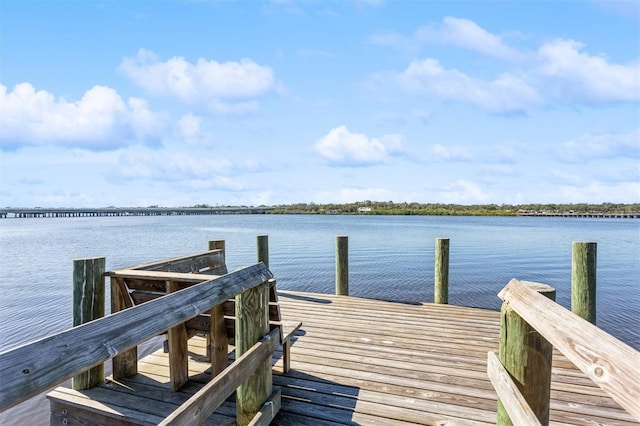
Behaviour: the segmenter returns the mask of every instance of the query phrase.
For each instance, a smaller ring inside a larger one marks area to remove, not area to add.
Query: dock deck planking
[[[381,424],[390,425],[425,424],[464,424],[473,425],[496,424],[496,395],[486,373],[487,350],[498,350],[500,313],[494,311],[448,305],[398,303],[351,297],[280,291],[279,300],[283,319],[304,322],[294,337],[291,349],[291,371],[283,376],[281,352],[274,355],[274,385],[282,389],[282,408],[272,424],[287,425]],[[167,356],[159,350],[140,362],[139,375],[86,391],[56,390],[51,395],[55,403],[85,405],[87,411],[120,413],[119,420],[138,419],[139,424],[154,424],[176,408],[210,379],[209,364],[204,362],[204,339],[190,339],[190,382],[178,392],[170,392]],[[558,352],[554,352],[551,399],[551,424],[637,424],[635,420]],[[209,420],[208,424],[234,424],[235,404],[229,399]]]

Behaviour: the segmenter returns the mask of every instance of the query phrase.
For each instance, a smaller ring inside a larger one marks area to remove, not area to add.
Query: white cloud
[[[363,166],[377,164],[388,161],[393,155],[397,155],[405,151],[402,136],[397,134],[385,135],[380,138],[370,138],[364,134],[350,132],[344,125],[333,129],[316,143],[314,147],[317,153],[334,165],[348,165]]]
[[[373,35],[368,39],[371,43],[379,45],[388,46],[401,50],[410,51],[416,51],[426,44],[440,44],[457,47],[478,52],[484,55],[508,61],[519,61],[525,59],[525,54],[507,45],[501,36],[488,32],[473,21],[467,19],[448,16],[443,19],[442,23],[433,23],[418,28],[413,35],[407,36],[393,32],[385,32]]]
[[[485,181],[493,177],[498,176],[517,176],[520,170],[513,165],[501,164],[489,164],[480,167],[478,175]]]
[[[587,53],[583,52],[584,44],[573,40],[555,40],[541,46],[538,52],[539,66],[537,70],[545,79],[544,80],[553,91],[552,95],[561,100],[576,100],[609,102],[614,101],[640,101],[640,62],[636,61],[627,65],[610,63],[602,56],[593,56]]]
[[[187,113],[178,120],[177,127],[177,134],[176,136],[178,140],[192,146],[210,146],[213,142],[213,137],[204,130],[203,131],[202,124],[203,119],[201,116],[191,113]]]
[[[486,203],[491,199],[492,195],[484,190],[476,183],[462,179],[459,180],[444,186],[440,193],[441,197],[444,203],[461,204]]]
[[[432,152],[434,156],[442,160],[451,161],[468,161],[472,159],[472,154],[470,150],[464,147],[449,146],[445,146],[441,144],[436,144],[432,146]]]
[[[604,200],[615,203],[640,203],[640,181],[621,182],[609,184],[596,181],[590,182],[584,185],[564,185],[559,188],[559,194],[558,199],[565,203],[577,203],[590,202],[590,200]]]
[[[452,17],[446,17],[441,24],[432,24],[421,27],[411,36],[394,33],[384,33],[372,36],[369,41],[376,44],[387,45],[415,52],[426,43],[440,43],[480,52],[484,55],[507,60],[511,65],[493,79],[481,78],[454,68],[444,68],[436,58],[428,58],[412,61],[403,72],[375,74],[373,80],[376,88],[386,86],[390,81],[410,93],[431,94],[446,100],[452,100],[471,104],[495,113],[517,113],[556,103],[587,103],[640,102],[640,59],[636,57],[629,63],[614,63],[603,55],[594,55],[586,52],[584,44],[578,41],[559,39],[543,44],[535,51],[518,50],[507,45],[500,36],[487,31],[471,20]]]
[[[120,167],[119,176],[126,179],[148,179],[156,181],[173,181],[204,180],[229,172],[232,167],[231,162],[225,158],[216,158],[210,157],[204,158],[187,154],[181,152],[138,150],[131,150],[122,154],[119,163]]]
[[[416,42],[437,42],[460,47],[479,52],[485,55],[495,57],[506,60],[517,60],[522,58],[523,54],[505,44],[502,38],[485,30],[471,20],[448,16],[444,18],[443,24],[434,24],[422,27],[418,29],[415,35]]]
[[[512,164],[516,163],[520,159],[520,155],[518,151],[514,147],[510,146],[498,146],[495,152],[496,160],[503,164]]]
[[[95,86],[86,92],[80,100],[73,102],[61,97],[57,98],[52,94],[44,90],[37,91],[30,83],[22,83],[15,86],[12,91],[8,91],[6,86],[0,85],[0,144],[2,148],[13,149],[29,145],[43,145],[50,144],[98,150],[114,149],[136,141],[156,140],[161,133],[162,123],[159,117],[149,109],[147,104],[143,99],[130,98],[126,103],[114,89],[104,86]]]
[[[179,121],[179,127],[181,135],[186,140],[198,138],[200,134],[200,128],[202,120],[202,117],[190,113],[183,116]]]
[[[188,62],[185,58],[176,56],[161,62],[156,54],[141,48],[135,57],[123,59],[118,69],[134,83],[153,95],[174,97],[187,104],[202,104],[207,105],[220,112],[235,112],[236,104],[240,104],[240,111],[246,110],[247,106],[256,107],[255,99],[276,91],[277,87],[272,68],[259,65],[249,59],[221,63],[214,60],[199,59],[194,63]]]
[[[317,193],[314,197],[314,202],[321,203],[348,203],[365,200],[397,200],[398,194],[387,189],[381,188],[342,188],[338,190],[324,191]]]
[[[542,101],[536,90],[518,77],[508,74],[502,74],[492,81],[486,81],[475,79],[455,69],[444,69],[436,59],[429,58],[424,60],[413,61],[403,72],[392,75],[392,79],[404,90],[411,93],[434,94],[446,99],[461,101],[470,103],[496,113],[522,112],[532,106],[540,104]]]
[[[581,182],[581,178],[577,175],[572,173],[568,173],[564,171],[556,170],[552,170],[551,173],[554,179],[564,184],[571,185],[577,185]]]
[[[640,161],[640,128],[632,132],[624,134],[612,134],[584,135],[578,138],[568,141],[561,145],[558,151],[559,157],[564,161],[572,163],[584,163],[603,159],[622,158],[634,159]]]

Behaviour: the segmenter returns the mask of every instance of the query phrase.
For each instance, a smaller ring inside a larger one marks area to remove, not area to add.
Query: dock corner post
[[[258,235],[257,238],[257,262],[263,262],[266,267],[269,268],[269,252],[268,235]]]
[[[269,332],[268,302],[269,288],[269,282],[265,282],[236,296],[236,329],[235,333],[236,351],[236,360]],[[260,409],[263,403],[268,399],[272,392],[272,380],[271,357],[268,357],[244,383],[237,388],[236,395],[236,425],[241,426],[248,425]]]
[[[212,367],[212,378],[221,372],[226,368],[228,359],[228,344],[229,342],[226,329],[223,304],[213,306],[210,312],[211,317],[210,324],[210,332],[207,338],[207,342],[206,359],[211,362]],[[208,243],[208,250],[222,250],[222,263],[226,265],[225,240],[210,240]]]
[[[222,262],[222,263],[226,263],[225,248],[225,240],[212,240],[208,241],[208,250],[215,250],[219,249],[222,250],[223,257]]]
[[[503,303],[501,310],[499,357],[500,361],[511,375],[514,381],[541,424],[548,424],[549,420],[551,374],[553,346],[541,335],[515,312],[507,303]],[[528,283],[539,293],[554,301],[556,296],[556,290],[548,285],[536,283]],[[497,425],[509,425],[513,424],[499,398],[498,400],[497,411]]]
[[[73,261],[73,325],[74,327],[105,316],[105,265],[106,261],[104,257],[97,258],[79,259]],[[104,368],[104,364],[100,364],[83,373],[72,378],[72,389],[79,390],[89,389],[103,383],[105,378]]]
[[[449,238],[437,238],[435,246],[435,257],[434,280],[434,303],[439,304],[448,304],[449,267]]]
[[[593,242],[580,242],[574,241],[572,245],[572,267],[571,290],[571,310],[575,314],[595,325],[596,323],[596,276],[597,254],[597,243]]]
[[[336,295],[342,295],[349,296],[349,279],[348,256],[348,236],[336,236]]]

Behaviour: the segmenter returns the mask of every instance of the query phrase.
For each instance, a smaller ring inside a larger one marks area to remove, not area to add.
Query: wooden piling
[[[501,316],[499,358],[501,363],[511,375],[518,388],[542,425],[549,423],[550,391],[552,359],[553,346],[533,328],[518,315],[507,303],[502,303]],[[556,293],[555,289],[545,284],[533,283],[526,283],[554,302]],[[499,398],[498,400],[497,417],[497,425],[509,425],[513,424]]]
[[[173,327],[168,329],[167,336],[169,351],[169,365],[171,390],[176,392],[189,381],[188,360],[188,336],[185,323],[180,323]],[[172,293],[180,289],[174,281],[169,280],[165,282],[166,293]]]
[[[226,368],[228,360],[228,339],[225,322],[223,304],[215,305],[211,310],[210,334],[207,338],[207,359],[211,361],[212,369],[212,377],[214,377]],[[214,240],[208,242],[208,250],[214,250],[218,249],[222,250],[223,256],[222,263],[226,265],[225,240]]]
[[[103,256],[99,258],[93,258],[74,260],[73,267],[73,325],[74,327],[105,316],[105,280],[104,276],[106,260]],[[99,364],[91,369],[72,378],[72,389],[79,390],[89,389],[104,382],[104,364]]]
[[[349,295],[349,282],[348,259],[348,236],[336,236],[336,295]]]
[[[437,238],[435,246],[435,257],[434,280],[434,303],[439,304],[448,304],[449,265],[449,239],[445,238]]]
[[[221,263],[225,264],[226,262],[225,240],[211,240],[209,241],[208,242],[208,250],[215,250],[219,249],[222,250],[223,257]]]
[[[268,281],[260,285],[246,291],[236,297],[236,332],[235,336],[236,346],[236,359],[248,350],[264,336],[269,332],[268,309],[269,305],[268,294]],[[236,425],[241,426],[248,425],[264,403],[272,393],[271,357],[262,363],[246,382],[239,386],[236,393]]]
[[[571,293],[571,308],[572,312],[584,319],[595,325],[596,323],[596,275],[597,253],[597,243],[593,242],[580,242],[574,241],[572,247],[572,270]]]
[[[263,262],[268,269],[269,267],[269,257],[268,236],[266,235],[257,236],[257,262]]]

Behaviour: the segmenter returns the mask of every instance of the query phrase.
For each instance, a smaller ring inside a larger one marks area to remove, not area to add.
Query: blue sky
[[[244,205],[346,202],[365,200],[481,204],[640,202],[640,1],[392,1],[388,0],[296,1],[4,1],[0,3],[0,206],[130,206]]]

